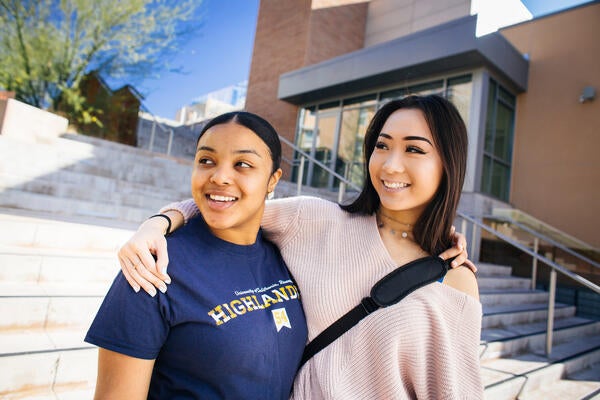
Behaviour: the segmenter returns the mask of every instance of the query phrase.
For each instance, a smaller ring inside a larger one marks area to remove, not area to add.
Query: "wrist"
[[[153,227],[159,229],[163,235],[167,235],[171,233],[172,221],[170,217],[164,214],[156,214],[149,217],[142,225],[148,225]]]

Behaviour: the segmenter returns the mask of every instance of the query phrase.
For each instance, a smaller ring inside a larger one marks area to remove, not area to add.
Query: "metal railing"
[[[532,236],[533,240],[532,244],[533,250],[537,253],[540,249],[540,243],[545,242],[552,246],[552,253],[553,257],[552,261],[559,263],[556,259],[556,249],[560,250],[576,259],[581,261],[590,266],[597,269],[600,274],[600,263],[593,260],[578,252],[573,250],[562,243],[552,238],[508,217],[501,217],[494,215],[485,215],[480,218],[508,224],[516,227],[520,230]],[[537,264],[537,260],[534,258],[532,268],[532,289],[536,287]]]
[[[174,132],[173,128],[166,126],[158,120],[154,113],[153,113],[143,104],[141,104],[140,107],[145,113],[151,117],[152,121],[152,126],[151,131],[148,148],[149,152],[154,150],[154,144],[156,133],[156,127],[160,128],[164,132],[169,134],[166,152],[166,155],[171,155]]]
[[[478,220],[485,217],[472,217],[460,212],[456,216],[462,220],[461,229],[464,234],[469,230],[467,224],[471,224],[471,230],[472,236],[471,245],[473,245],[473,240],[476,236],[477,229],[483,230],[498,238],[532,257],[532,289],[534,289],[536,280],[538,261],[550,267],[549,288],[549,295],[547,307],[548,316],[547,318],[545,352],[547,356],[551,355],[553,334],[557,273],[561,274],[596,293],[600,295],[600,286],[559,264],[554,260],[548,258],[538,253],[539,240],[544,240],[554,244],[557,247],[563,248],[571,254],[575,252],[548,238],[531,229],[525,227],[525,230],[534,237],[534,242],[533,249],[506,235]],[[584,260],[592,265],[597,266],[598,264],[577,253],[577,257]]]
[[[280,136],[280,139],[282,143],[292,148],[296,153],[300,155],[298,162],[294,160],[283,159],[293,167],[298,167],[297,186],[297,195],[300,195],[302,191],[302,184],[304,177],[304,165],[307,160],[318,166],[330,175],[340,180],[340,184],[338,190],[338,203],[341,203],[345,194],[347,186],[360,192],[360,187],[352,182],[329,167],[325,164],[304,151],[293,143],[285,138]],[[346,168],[345,175],[348,173],[348,168]]]

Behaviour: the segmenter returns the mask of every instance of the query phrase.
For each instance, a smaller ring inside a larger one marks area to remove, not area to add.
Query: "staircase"
[[[134,231],[128,230],[56,220],[48,217],[44,218],[6,214],[0,214],[0,324],[0,399],[92,399],[95,381],[97,350],[82,341],[85,333],[118,269],[116,250]]]
[[[70,135],[48,144],[25,144],[0,137],[0,296],[0,399],[92,399],[95,381],[97,349],[82,341],[87,328],[118,269],[116,250],[133,232],[139,222],[170,201],[189,197],[189,177],[192,161],[166,157],[130,147],[76,135]],[[547,293],[529,290],[529,280],[511,276],[511,267],[480,263],[478,277],[484,311],[481,351],[482,369],[487,399],[600,399],[600,323],[576,317],[574,307],[557,304],[555,316],[554,347],[550,359],[544,356]],[[278,197],[296,194],[296,185],[283,182],[277,188]],[[309,193],[335,199],[335,194],[303,190],[303,194]]]
[[[600,399],[600,322],[575,316],[576,308],[556,302],[552,351],[550,357],[545,356],[548,292],[530,289],[531,280],[511,276],[511,267],[488,264],[478,264],[478,281],[483,309],[482,333],[480,350],[482,370],[486,399],[518,399],[522,400],[571,399]]]

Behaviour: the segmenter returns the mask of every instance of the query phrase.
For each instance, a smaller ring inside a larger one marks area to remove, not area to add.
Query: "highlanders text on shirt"
[[[215,320],[217,326],[227,322],[237,317],[253,311],[266,309],[273,305],[287,301],[298,299],[299,295],[297,287],[293,284],[289,284],[284,286],[276,285],[277,287],[265,293],[242,296],[225,303],[216,306],[207,313]]]

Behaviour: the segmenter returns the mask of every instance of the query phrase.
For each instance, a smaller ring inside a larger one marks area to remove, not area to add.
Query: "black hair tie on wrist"
[[[151,216],[147,219],[150,219],[156,217],[161,217],[166,219],[168,223],[168,225],[167,230],[165,235],[169,235],[171,232],[172,222],[170,218],[170,217],[165,214],[156,214]]]

